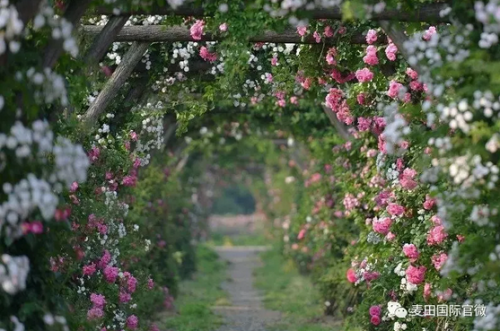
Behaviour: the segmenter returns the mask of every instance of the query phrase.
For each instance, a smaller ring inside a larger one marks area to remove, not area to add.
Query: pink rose
[[[408,281],[413,284],[417,285],[423,282],[425,277],[426,267],[424,266],[415,267],[411,264],[406,271],[406,276]]]
[[[132,315],[128,317],[126,321],[126,324],[129,329],[133,330],[137,329],[138,325],[138,318],[134,315]]]
[[[297,28],[297,32],[300,36],[304,36],[306,34],[307,30],[307,26],[298,26]]]
[[[426,195],[426,199],[423,204],[424,209],[429,210],[431,210],[434,206],[436,202],[436,199],[430,197],[430,195]]]
[[[403,172],[399,179],[400,183],[402,187],[408,190],[412,190],[419,184],[413,179],[416,175],[416,171],[410,168],[406,168]]]
[[[219,26],[219,30],[222,32],[226,32],[228,28],[228,27],[227,23],[223,23]]]
[[[77,191],[79,187],[79,184],[77,182],[73,182],[70,187],[70,192],[72,192],[73,193]]]
[[[418,258],[419,257],[419,253],[418,250],[414,244],[405,244],[403,247],[403,252],[405,255],[405,256],[409,258],[411,262],[415,262]]]
[[[398,97],[400,89],[403,88],[403,85],[393,80],[391,80],[389,84],[389,90],[387,91],[387,95],[392,98],[394,99],[394,98]]]
[[[118,275],[119,269],[116,267],[106,266],[104,270],[104,272],[105,280],[109,283],[113,283],[115,282]]]
[[[95,273],[96,271],[96,265],[93,263],[90,264],[85,266],[83,266],[83,275],[85,275],[89,276]]]
[[[427,41],[429,41],[433,35],[437,33],[436,28],[437,27],[432,26],[427,30],[425,31],[422,38]]]
[[[385,50],[385,53],[387,57],[390,61],[395,61],[396,59],[396,53],[398,50],[396,45],[392,43],[388,45]]]
[[[446,262],[448,258],[448,256],[446,253],[442,252],[441,253],[433,255],[431,259],[432,262],[437,271],[441,270],[441,269]]]
[[[119,295],[119,302],[122,303],[126,303],[130,301],[131,299],[131,295],[129,293],[125,292],[120,292]]]
[[[332,30],[331,26],[326,26],[324,32],[325,37],[331,37],[334,35],[333,28]]]
[[[429,232],[427,236],[427,241],[428,245],[436,245],[440,244],[447,238],[447,234],[443,226],[439,225],[432,228]]]
[[[380,316],[381,312],[381,310],[380,306],[376,305],[369,307],[369,314],[372,316]]]
[[[378,316],[372,315],[374,316],[371,316],[370,322],[374,325],[379,325],[381,321],[380,317]]]
[[[413,80],[417,80],[418,78],[418,73],[414,70],[411,68],[407,68],[406,70],[406,74]]]
[[[195,40],[201,40],[202,38],[203,31],[205,22],[202,20],[196,20],[195,24],[190,28],[190,34],[194,41]]]
[[[301,229],[297,237],[298,240],[302,240],[305,236],[306,232],[306,229]]]
[[[348,269],[346,276],[348,281],[351,283],[355,283],[357,280],[356,274],[354,270],[352,269]]]
[[[370,29],[367,34],[366,37],[366,42],[371,45],[377,41],[377,34],[376,30],[372,29]]]
[[[385,238],[389,241],[390,241],[394,240],[396,236],[392,232],[388,232]]]
[[[362,68],[364,69],[357,70],[355,74],[359,82],[362,83],[371,81],[373,79],[374,75],[368,68]]]
[[[431,295],[431,289],[432,287],[430,283],[425,283],[424,288],[423,296],[426,302],[428,299]]]
[[[377,65],[379,62],[377,56],[377,50],[375,46],[371,45],[369,45],[366,50],[366,54],[363,58],[364,63],[365,63],[372,66]]]
[[[389,203],[389,204],[386,209],[389,214],[393,216],[402,216],[404,213],[405,212],[405,208],[402,206],[395,203]]]
[[[102,309],[97,307],[94,307],[90,309],[87,314],[87,319],[89,320],[93,320],[102,318],[104,315],[104,313]]]
[[[375,232],[386,235],[389,231],[391,224],[392,226],[392,221],[389,217],[385,217],[387,218],[379,219],[375,218],[372,223],[373,229]]]
[[[106,303],[105,296],[98,294],[92,293],[90,297],[90,301],[93,303],[94,307],[100,308],[102,309]]]

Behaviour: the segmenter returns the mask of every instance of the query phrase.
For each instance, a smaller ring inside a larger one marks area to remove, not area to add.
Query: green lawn
[[[197,256],[198,270],[192,280],[184,281],[180,284],[180,294],[175,304],[177,312],[166,317],[161,324],[169,329],[177,331],[209,331],[216,330],[222,323],[221,318],[212,312],[211,307],[219,305],[227,304],[227,294],[219,287],[226,276],[226,265],[221,261],[219,261],[216,253],[206,246],[200,245],[197,250]]]
[[[310,280],[306,277],[299,274],[293,262],[285,260],[278,251],[273,249],[262,254],[263,266],[255,271],[256,280],[255,286],[264,292],[264,304],[266,308],[282,312],[284,317],[281,322],[273,327],[273,330],[292,331],[336,331],[341,330],[340,326],[340,322],[323,316],[323,303],[318,292],[313,286]]]

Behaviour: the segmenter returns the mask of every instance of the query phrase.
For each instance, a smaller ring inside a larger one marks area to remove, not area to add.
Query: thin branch
[[[189,28],[180,26],[167,27],[151,25],[152,26],[130,26],[124,27],[116,37],[115,41],[120,42],[130,42],[134,41],[149,42],[172,42],[195,41],[190,34]],[[302,37],[298,35],[295,29],[289,29],[281,33],[270,31],[266,32],[262,35],[251,37],[248,42],[294,43],[299,44],[317,44],[313,36]],[[94,36],[101,32],[102,27],[89,25],[81,26],[81,32],[87,35]],[[366,37],[362,34],[358,34],[351,37],[351,43],[356,44],[366,44]],[[209,34],[205,34],[200,41],[216,41],[221,38]],[[326,39],[326,44],[333,44],[338,39],[334,37]]]
[[[405,11],[394,9],[387,9],[379,13],[373,13],[369,19],[373,21],[386,20],[392,20],[406,22],[424,22],[445,23],[449,21],[449,17],[441,17],[440,12],[450,5],[442,2],[423,5],[416,9],[411,11]],[[124,11],[119,15],[172,15],[196,17],[209,16],[202,7],[184,6],[174,9],[168,6],[156,6],[149,10]],[[309,11],[301,11],[305,16],[309,16],[313,19],[329,19],[342,20],[342,13],[339,7],[319,9]],[[101,15],[113,15],[112,9],[104,7],[97,8],[96,14]]]
[[[115,97],[121,88],[129,77],[149,46],[149,43],[141,43],[137,42],[132,45],[124,56],[122,61],[97,97],[91,105],[84,116],[83,121],[88,125],[93,125],[109,104]]]
[[[84,14],[90,4],[91,4],[92,0],[75,0],[70,3],[64,14],[64,18],[69,22],[73,24],[74,28],[78,25],[81,18]],[[43,66],[46,68],[51,68],[55,65],[61,54],[63,50],[63,44],[64,42],[62,38],[57,39],[52,39],[49,43],[44,53]]]
[[[85,62],[87,63],[100,61],[104,56],[106,52],[110,46],[114,41],[116,37],[123,27],[128,20],[130,16],[120,16],[118,17],[111,17],[105,27],[101,31],[94,39],[91,46],[89,48],[85,57]]]

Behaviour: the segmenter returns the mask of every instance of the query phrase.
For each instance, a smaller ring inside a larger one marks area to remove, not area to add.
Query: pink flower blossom
[[[446,253],[442,252],[441,253],[433,255],[431,259],[432,262],[437,271],[441,270],[441,269],[446,262],[448,258],[448,256]]]
[[[103,255],[98,263],[98,266],[100,269],[104,269],[109,264],[111,260],[111,256],[109,251],[105,249]]]
[[[346,276],[348,281],[351,283],[355,283],[357,280],[356,274],[354,270],[352,269],[348,269]]]
[[[149,278],[151,279],[148,279],[148,287],[149,289],[153,289],[155,284],[154,283],[153,279]]]
[[[203,60],[204,59],[206,61],[213,62],[217,60],[217,55],[214,51],[213,53],[209,52],[208,48],[204,46],[202,46],[199,53]]]
[[[136,132],[132,131],[130,133],[130,139],[133,141],[137,141],[138,139],[138,134]]]
[[[151,324],[150,329],[149,327],[149,331],[160,331],[160,330],[156,324]]]
[[[349,193],[347,193],[344,197],[343,201],[344,207],[345,205],[346,210],[352,210],[360,205],[360,204],[357,198],[353,195]]]
[[[417,80],[418,78],[418,73],[414,70],[412,68],[408,67],[406,70],[406,74],[413,80]]]
[[[423,282],[425,277],[426,268],[427,267],[423,266],[416,267],[412,265],[410,265],[406,271],[406,276],[408,281],[413,284],[417,285]]]
[[[423,204],[423,208],[427,210],[431,210],[434,206],[436,202],[436,200],[435,198],[431,198],[431,196],[427,194],[426,197],[426,199]]]
[[[336,65],[336,61],[335,57],[337,54],[336,48],[333,47],[329,49],[326,56],[326,60],[329,65]]]
[[[297,28],[297,32],[300,36],[304,36],[306,34],[307,30],[307,26],[298,26]]]
[[[414,179],[416,175],[416,171],[415,170],[410,168],[406,168],[401,175],[399,179],[400,183],[402,187],[408,190],[413,190],[418,184]]]
[[[365,63],[372,66],[376,65],[379,63],[377,55],[377,50],[375,46],[371,45],[369,45],[366,50],[366,54],[363,58],[364,63]]]
[[[434,223],[433,224],[437,226],[438,225],[442,225],[442,221],[440,217],[436,215],[433,215],[430,220]]]
[[[332,26],[326,26],[324,31],[324,35],[329,38],[329,37],[333,37],[334,33],[332,28],[330,27]]]
[[[305,79],[301,84],[301,85],[304,89],[309,90],[312,82],[312,78],[309,77]]]
[[[437,33],[436,28],[437,27],[431,26],[425,31],[422,38],[427,41],[429,41],[433,35]]]
[[[432,228],[429,232],[427,236],[427,241],[428,245],[438,245],[442,243],[447,238],[447,234],[443,226],[439,225]]]
[[[39,221],[33,221],[32,223],[31,221],[29,228],[30,228],[30,232],[34,234],[42,234],[43,232],[43,223]]]
[[[306,229],[302,228],[304,229],[301,229],[297,237],[298,240],[302,240],[305,236],[306,232]]]
[[[403,247],[403,252],[405,255],[405,256],[409,258],[411,262],[415,262],[418,258],[419,257],[419,253],[417,247],[413,244],[405,244]]]
[[[137,177],[135,176],[128,175],[123,178],[122,183],[124,186],[135,187],[135,186],[137,182]]]
[[[70,192],[72,192],[73,193],[77,191],[79,187],[79,184],[77,182],[73,182],[70,187]]]
[[[92,293],[90,297],[90,301],[93,303],[94,307],[100,308],[103,309],[103,308],[106,303],[105,296],[98,294]]]
[[[390,241],[394,240],[396,236],[392,232],[388,232],[385,238],[389,241]]]
[[[96,265],[93,263],[91,263],[91,264],[83,266],[83,275],[89,276],[95,273],[96,271]]]
[[[394,99],[394,98],[398,97],[400,89],[403,88],[403,85],[393,80],[390,81],[389,90],[387,91],[387,95],[392,98]]]
[[[290,103],[294,104],[298,104],[298,98],[296,96],[292,96],[291,98],[290,96]]]
[[[93,320],[102,318],[104,316],[104,312],[101,308],[95,307],[94,307],[90,309],[87,314],[87,319],[89,320]]]
[[[365,94],[363,93],[359,93],[357,96],[357,100],[358,104],[363,105],[364,105],[366,101],[365,98]]]
[[[366,42],[371,45],[377,41],[377,34],[376,30],[372,29],[370,29],[367,34],[366,37]]]
[[[378,272],[372,271],[374,272],[368,271],[367,271],[363,273],[363,277],[365,281],[370,282],[379,278],[380,274]]]
[[[98,160],[98,159],[100,155],[100,149],[96,147],[92,147],[92,149],[88,152],[88,156],[89,158],[92,163]]]
[[[373,79],[374,75],[368,68],[362,68],[364,69],[357,70],[355,74],[359,82],[362,83],[371,81]]]
[[[126,303],[130,301],[131,299],[131,295],[128,293],[123,291],[119,293],[119,302],[122,303]]]
[[[379,325],[381,321],[380,317],[375,315],[372,315],[370,321],[373,325]]]
[[[389,203],[389,204],[386,209],[389,214],[393,216],[402,216],[404,213],[405,212],[405,208],[402,206],[395,203]]]
[[[386,235],[389,231],[391,224],[392,226],[392,222],[391,218],[387,217],[386,218],[380,219],[375,218],[372,223],[373,229],[375,232]]]
[[[127,281],[127,288],[129,293],[134,293],[136,291],[137,283],[137,279],[135,277],[131,276],[130,276]]]
[[[274,55],[271,59],[271,65],[273,66],[277,66],[278,64],[278,58],[275,56]]]
[[[113,283],[115,282],[119,272],[119,269],[116,267],[106,266],[104,270],[104,274],[105,280],[109,283]]]
[[[321,35],[316,31],[314,31],[313,36],[316,42],[316,43],[320,43],[321,41]]]
[[[425,283],[424,288],[423,296],[426,302],[428,299],[431,295],[431,289],[432,287],[430,283]]]
[[[369,118],[359,117],[358,120],[358,130],[362,132],[367,131],[370,129],[370,124],[371,126],[372,120]]]
[[[219,30],[222,32],[226,32],[228,28],[228,27],[227,23],[223,23],[219,25]]]
[[[456,236],[458,241],[461,242],[463,242],[465,240],[465,236],[462,235],[458,235]]]
[[[380,306],[376,305],[369,307],[369,314],[372,316],[380,316],[381,312],[381,310]]]
[[[201,40],[203,32],[205,22],[202,20],[196,20],[195,24],[190,28],[190,34],[194,41],[195,40]]]
[[[133,330],[137,329],[138,325],[138,318],[134,315],[132,315],[128,317],[126,321],[126,324],[129,329]]]
[[[385,53],[387,57],[390,61],[395,61],[396,59],[396,53],[398,50],[397,46],[394,44],[392,43],[388,45],[385,50]]]

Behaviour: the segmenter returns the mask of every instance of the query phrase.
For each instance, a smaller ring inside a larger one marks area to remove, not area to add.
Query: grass
[[[257,233],[249,234],[225,235],[221,233],[212,233],[210,239],[207,243],[208,245],[213,246],[264,246],[269,244],[269,240],[265,238],[265,236],[260,233],[256,232]]]
[[[264,292],[264,304],[266,308],[273,310],[282,312],[283,317],[280,323],[274,326],[272,330],[289,331],[341,331],[339,322],[323,316],[323,304],[318,291],[314,287],[308,278],[299,274],[295,266],[292,261],[288,261],[275,249],[262,253],[263,266],[255,271],[256,280],[255,286]]]
[[[162,324],[168,328],[177,331],[209,331],[216,330],[222,323],[222,318],[212,312],[211,307],[219,305],[225,305],[228,301],[226,293],[220,287],[221,282],[225,279],[226,264],[219,260],[217,254],[209,248],[203,245],[199,245],[197,252],[198,271],[192,280],[183,281],[180,285],[180,294],[175,304],[177,311],[175,315],[168,316]]]

